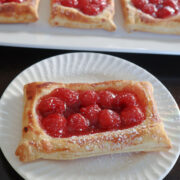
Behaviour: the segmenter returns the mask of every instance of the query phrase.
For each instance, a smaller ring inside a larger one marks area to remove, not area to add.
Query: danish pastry
[[[93,28],[100,29],[104,29],[109,31],[113,31],[117,28],[116,27],[113,21],[114,11],[114,0],[85,0],[87,1],[81,0],[51,0],[51,14],[50,19],[49,21],[52,26],[62,26],[72,28],[95,29]]]
[[[39,1],[41,0],[0,0],[0,23],[30,23],[34,22],[38,20],[38,11]]]
[[[125,27],[128,32],[135,31],[140,31],[156,33],[165,34],[180,34],[180,16],[179,12],[180,8],[180,1],[178,0],[126,0],[121,0],[121,4],[124,17],[124,23]]]
[[[171,147],[171,143],[164,129],[163,124],[157,112],[157,109],[153,97],[153,87],[149,82],[145,82],[117,80],[118,81],[109,81],[89,84],[87,83],[72,83],[68,84],[49,82],[36,82],[28,84],[24,86],[24,106],[22,134],[22,138],[17,148],[16,153],[20,160],[24,162],[32,161],[40,158],[45,159],[67,160],[100,155],[125,152],[148,151],[154,151],[167,150]]]

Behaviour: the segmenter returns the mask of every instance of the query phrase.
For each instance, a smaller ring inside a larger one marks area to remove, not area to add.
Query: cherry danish
[[[128,81],[116,80],[89,84],[87,83],[72,83],[68,84],[51,82],[36,82],[28,84],[24,86],[24,109],[22,127],[22,138],[17,148],[15,153],[22,162],[28,162],[42,158],[46,159],[67,160],[95,156],[125,152],[150,151],[154,151],[167,150],[171,147],[171,143],[164,129],[162,121],[158,115],[157,110],[153,96],[153,88],[151,84],[147,82]]]

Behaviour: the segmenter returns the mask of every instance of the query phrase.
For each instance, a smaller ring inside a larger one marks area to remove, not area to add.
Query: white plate
[[[89,53],[73,53],[64,55],[53,57],[40,62],[32,66],[24,71],[13,80],[4,93],[1,100],[0,115],[0,145],[5,156],[15,170],[26,179],[34,180],[39,179],[45,180],[46,179],[94,179],[115,179],[138,180],[154,180],[161,179],[166,176],[173,166],[179,156],[180,150],[180,114],[177,106],[173,98],[164,86],[154,77],[146,71],[139,67],[122,59],[111,56],[101,54]],[[166,130],[172,142],[173,147],[170,151],[166,152],[138,153],[130,153],[111,155],[71,161],[56,161],[40,160],[30,163],[25,164],[20,162],[14,153],[21,136],[21,122],[23,107],[23,85],[33,81],[54,81],[70,83],[71,82],[97,82],[107,80],[115,80],[117,79],[146,80],[151,82],[155,89],[155,99],[156,99],[159,112],[164,122]]]
[[[49,5],[50,0],[41,0],[40,5],[39,11],[40,15],[40,20],[33,24],[24,24],[4,25],[0,24],[0,45],[16,46],[23,47],[47,48],[54,49],[61,49],[84,50],[92,50],[122,52],[147,53],[170,54],[180,54],[180,36],[174,35],[161,35],[148,33],[138,32],[128,33],[124,30],[123,25],[123,21],[121,8],[119,0],[115,0],[116,13],[114,19],[118,29],[114,32],[107,32],[103,30],[82,30],[78,29],[56,28],[51,27],[48,23],[50,6]]]

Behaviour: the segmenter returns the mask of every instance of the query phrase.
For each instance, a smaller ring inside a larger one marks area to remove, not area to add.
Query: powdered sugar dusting
[[[141,136],[144,128],[146,126],[141,126],[141,128],[131,128],[123,130],[119,130],[115,131],[100,133],[88,135],[77,137],[78,136],[73,136],[67,141],[70,143],[72,143],[78,146],[82,150],[83,148],[85,152],[87,151],[91,151],[95,153],[99,152],[104,153],[102,152],[107,153],[111,151],[117,151],[121,150],[125,147],[142,143],[143,139]]]

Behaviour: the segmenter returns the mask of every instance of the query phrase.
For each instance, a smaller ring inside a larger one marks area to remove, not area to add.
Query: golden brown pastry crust
[[[16,151],[16,154],[22,162],[27,162],[41,158],[46,159],[54,159],[58,160],[63,159],[73,159],[108,154],[124,152],[147,151],[154,151],[165,150],[171,147],[171,143],[167,136],[162,123],[158,115],[155,103],[153,97],[153,89],[151,84],[147,82],[125,81],[110,81],[91,84],[84,83],[74,84],[52,83],[35,82],[24,86],[24,108],[23,119],[22,138]],[[128,87],[133,91],[139,91],[137,95],[139,99],[143,99],[146,106],[146,119],[139,125],[132,128],[122,130],[112,131],[81,136],[74,136],[67,138],[54,138],[47,135],[43,129],[39,125],[38,118],[36,112],[36,108],[39,98],[49,93],[53,90],[61,87],[68,88],[74,90],[98,90],[111,88],[114,89],[121,90]]]
[[[167,34],[180,34],[180,13],[179,15],[175,15],[171,17],[163,19],[157,18],[155,18],[143,12],[132,5],[131,0],[120,0],[124,17],[124,24],[125,28],[128,32],[137,31],[150,32],[154,33]]]
[[[96,16],[90,16],[85,14],[74,8],[67,7],[57,4],[53,4],[53,1],[51,0],[51,13],[50,17],[49,22],[52,26],[62,26],[70,28],[74,28],[93,29],[104,29],[108,31],[114,31],[116,30],[116,26],[113,21],[113,17],[115,12],[114,7],[114,0],[108,0],[111,2],[110,3],[107,8],[105,8],[103,12]]]
[[[11,2],[2,4],[0,4],[0,23],[29,23],[34,22],[38,20],[38,8],[40,0],[25,0],[24,2],[20,3]]]

